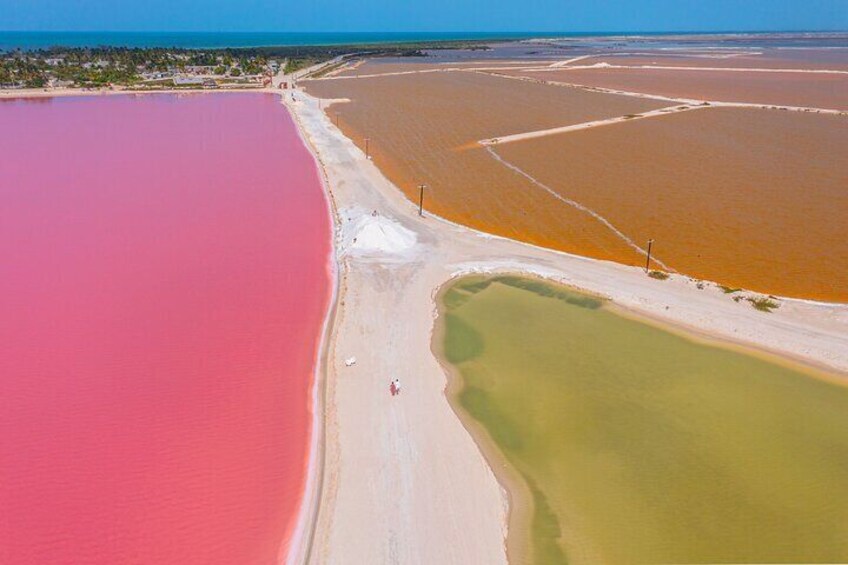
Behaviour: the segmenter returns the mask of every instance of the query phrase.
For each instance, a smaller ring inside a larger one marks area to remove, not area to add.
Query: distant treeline
[[[18,50],[0,51],[0,87],[38,87],[66,83],[76,86],[104,86],[109,84],[134,85],[152,74],[182,72],[192,68],[210,67],[216,76],[236,77],[257,74],[276,68],[269,62],[285,63],[285,69],[288,73],[344,55],[412,57],[426,56],[426,50],[460,49],[473,50],[489,49],[485,41],[479,40],[464,40],[315,46],[271,46],[240,48],[201,48],[77,47],[55,47],[26,51]]]
[[[28,51],[14,50],[0,51],[1,55],[24,54],[33,57],[49,57],[66,54],[83,54],[93,58],[97,57],[110,58],[118,56],[131,58],[143,61],[157,58],[167,54],[188,55],[199,58],[212,58],[223,55],[228,55],[235,58],[252,57],[277,58],[331,58],[341,55],[356,53],[395,56],[423,56],[425,50],[455,49],[488,49],[487,42],[480,40],[457,40],[455,41],[433,41],[342,45],[290,46],[274,46],[223,48],[208,48],[121,47],[111,46],[89,47],[68,47],[58,46]]]

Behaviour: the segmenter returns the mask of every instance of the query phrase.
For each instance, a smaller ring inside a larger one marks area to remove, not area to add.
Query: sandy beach
[[[527,272],[603,295],[634,314],[718,340],[781,356],[841,374],[848,373],[848,305],[781,299],[779,310],[765,314],[708,283],[702,288],[688,277],[673,275],[667,281],[648,278],[641,269],[561,253],[476,232],[429,215],[418,217],[417,208],[330,122],[315,99],[299,91],[296,102],[284,97],[322,167],[335,209],[338,274],[337,306],[326,346],[326,365],[322,380],[324,439],[317,477],[307,497],[305,515],[315,514],[314,532],[290,555],[292,562],[335,563],[505,563],[505,539],[508,510],[507,497],[473,440],[453,413],[445,397],[446,375],[431,351],[436,292],[457,275],[476,272]],[[393,378],[402,382],[402,394],[392,397],[388,387]]]

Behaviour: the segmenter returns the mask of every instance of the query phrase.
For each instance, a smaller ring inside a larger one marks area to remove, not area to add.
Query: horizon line
[[[500,30],[365,30],[347,31],[303,30],[299,31],[283,30],[167,30],[90,29],[76,30],[0,29],[0,33],[206,33],[229,34],[265,33],[288,34],[373,34],[382,33],[413,34],[417,33],[486,34],[587,34],[595,33],[600,34],[675,33],[699,33],[708,34],[733,33],[848,33],[848,28],[842,29],[717,29],[703,30],[681,29],[643,30]]]

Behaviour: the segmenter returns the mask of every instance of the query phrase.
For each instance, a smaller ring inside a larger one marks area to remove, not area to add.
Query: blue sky
[[[75,0],[0,0],[0,30],[155,31],[654,31],[747,30],[848,30],[848,0],[470,0]]]

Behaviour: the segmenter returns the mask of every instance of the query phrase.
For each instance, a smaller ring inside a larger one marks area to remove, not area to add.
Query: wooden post
[[[651,252],[653,241],[653,239],[649,239],[648,242],[647,254],[646,267],[645,266],[646,273],[650,271]]]
[[[419,201],[419,216],[423,216],[423,210],[424,192],[426,185],[424,184],[420,184],[419,187],[420,192]]]

